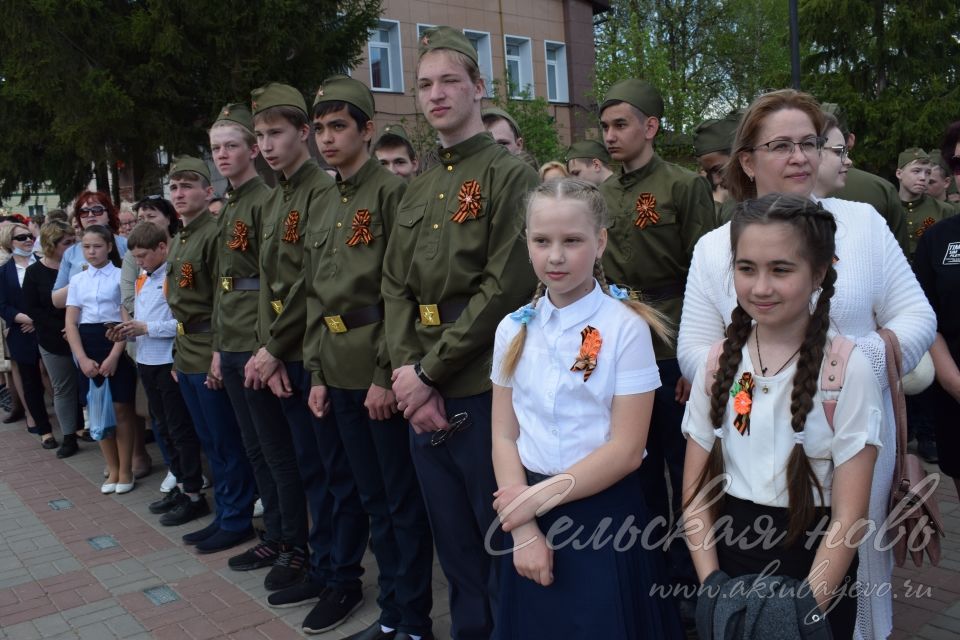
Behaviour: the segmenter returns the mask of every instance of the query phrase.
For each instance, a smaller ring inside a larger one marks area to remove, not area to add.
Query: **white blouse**
[[[622,302],[603,293],[596,282],[592,292],[566,307],[556,308],[545,295],[538,301],[536,317],[529,321],[524,348],[513,378],[508,380],[501,375],[501,366],[505,352],[522,325],[508,315],[499,325],[496,333],[491,380],[498,385],[512,388],[513,407],[520,425],[518,448],[522,463],[528,470],[548,475],[562,473],[609,440],[613,396],[643,393],[659,388],[660,380],[649,328],[642,318]],[[583,371],[570,371],[579,354],[582,341],[581,332],[588,325],[598,329],[602,343],[597,358],[596,367],[585,382]]]
[[[786,478],[787,462],[795,444],[794,430],[791,425],[790,404],[797,359],[775,376],[765,377],[755,374],[748,347],[743,346],[741,363],[733,382],[739,380],[744,371],[751,371],[755,381],[749,417],[749,434],[741,435],[734,425],[733,398],[728,397],[726,413],[722,422],[722,447],[725,471],[730,475],[729,495],[764,506],[787,507],[789,502]],[[882,421],[880,388],[865,357],[855,348],[850,354],[841,391],[825,394],[819,386],[803,431],[803,446],[815,474],[824,490],[824,506],[831,505],[831,489],[834,468],[850,459],[869,444],[881,447],[880,433]],[[682,432],[709,452],[716,438],[710,418],[711,399],[704,382],[706,359],[698,369],[682,423]],[[827,420],[822,404],[825,399],[837,400],[832,430]],[[820,504],[819,495],[814,491],[815,503]]]
[[[81,308],[80,324],[115,322],[121,321],[120,310],[121,299],[120,288],[121,270],[108,261],[107,264],[99,269],[89,266],[70,278],[66,305]]]

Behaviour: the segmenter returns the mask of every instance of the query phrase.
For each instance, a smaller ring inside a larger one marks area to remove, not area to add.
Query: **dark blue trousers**
[[[188,374],[178,371],[178,381],[183,398],[191,415],[196,432],[213,473],[214,498],[217,512],[215,520],[221,529],[228,531],[244,531],[250,528],[254,498],[254,479],[242,445],[241,436],[230,401],[225,391],[208,389],[204,384],[207,374]]]
[[[676,386],[681,375],[677,359],[657,360],[662,386],[656,390],[649,433],[646,446],[647,454],[639,470],[645,497],[652,519],[663,518],[667,524],[656,529],[657,535],[651,540],[661,540],[670,533],[669,524],[675,525],[681,514],[682,482],[686,445],[686,441],[681,432],[681,425],[685,407],[674,399]],[[669,548],[665,550],[668,573],[672,583],[697,586],[698,580],[684,538],[679,536],[671,540]],[[665,473],[669,475],[670,498]]]
[[[385,421],[372,420],[364,406],[367,390],[350,390],[328,387],[334,417],[359,493],[363,508],[369,516],[373,549],[379,570],[378,587],[381,624],[414,635],[427,635],[431,629],[430,611],[432,606],[431,580],[433,555],[431,531],[408,447],[408,425],[400,413]]]
[[[290,398],[279,399],[290,427],[312,525],[308,537],[311,556],[308,580],[336,588],[360,588],[363,570],[361,563],[369,536],[369,520],[362,507],[352,475],[334,419],[329,415],[322,419],[315,418],[308,408],[307,401],[311,385],[310,373],[304,369],[302,362],[287,362],[285,365],[293,392]]]
[[[307,518],[303,487],[297,463],[292,437],[278,398],[267,388],[257,390],[244,387],[244,367],[252,354],[248,352],[221,352],[221,369],[225,388],[230,398],[242,436],[244,447],[254,475],[264,510],[263,520],[266,540],[294,545],[305,549],[307,542]]]
[[[444,398],[447,416],[466,411],[472,423],[470,427],[451,436],[440,446],[431,446],[431,433],[417,434],[410,428],[411,453],[427,509],[441,566],[448,582],[451,617],[451,633],[455,640],[488,640],[493,634],[498,598],[498,564],[488,553],[485,545],[489,535],[492,549],[503,549],[502,534],[492,503],[496,486],[491,457],[491,392],[463,398]]]

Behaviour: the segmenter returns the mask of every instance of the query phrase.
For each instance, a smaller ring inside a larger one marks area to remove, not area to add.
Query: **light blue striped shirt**
[[[147,324],[147,334],[136,337],[137,347],[136,359],[138,363],[149,365],[171,364],[173,360],[173,346],[177,331],[177,322],[173,316],[165,296],[164,287],[168,265],[164,263],[151,274],[141,273],[141,277],[145,277],[143,284],[136,293],[134,311],[134,318]]]

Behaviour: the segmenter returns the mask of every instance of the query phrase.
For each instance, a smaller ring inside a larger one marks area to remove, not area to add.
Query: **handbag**
[[[934,494],[939,481],[939,475],[928,475],[916,455],[907,453],[907,423],[905,397],[902,386],[902,356],[899,341],[894,333],[888,329],[880,329],[878,333],[884,341],[886,350],[886,367],[893,405],[896,427],[896,461],[890,500],[890,515],[887,520],[894,525],[890,532],[894,537],[893,554],[897,566],[904,566],[908,553],[917,567],[923,566],[924,553],[928,556],[932,565],[938,565],[941,555],[941,539],[945,534],[939,508]]]
[[[97,386],[96,378],[90,379],[87,397],[87,404],[90,434],[93,439],[99,441],[112,436],[116,426],[116,418],[114,413],[112,397],[109,382],[106,378],[98,376],[102,382]]]

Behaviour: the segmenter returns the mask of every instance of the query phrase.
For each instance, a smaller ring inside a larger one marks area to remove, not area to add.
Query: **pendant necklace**
[[[762,356],[760,352],[759,337],[759,332],[755,330],[755,341],[761,373],[761,375],[766,376],[768,368],[763,365]],[[789,363],[799,354],[802,344],[783,364],[771,377],[774,377],[784,370]],[[768,387],[765,385],[761,388],[764,393],[768,393]]]

